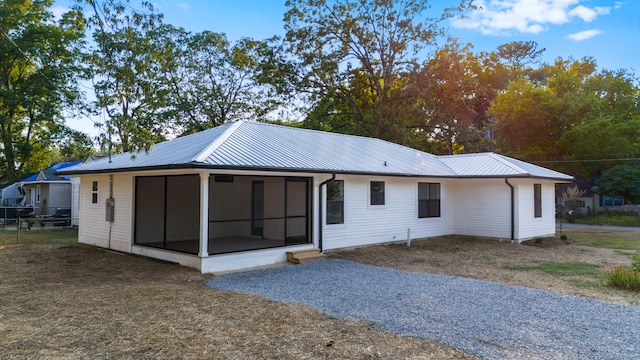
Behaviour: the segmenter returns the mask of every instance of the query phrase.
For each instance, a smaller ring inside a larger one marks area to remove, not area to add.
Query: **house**
[[[608,211],[629,212],[634,212],[640,214],[640,205],[626,203],[625,200],[619,197],[612,197],[594,192],[594,188],[598,188],[593,183],[581,179],[576,179],[572,184],[563,184],[558,187],[558,202],[557,209],[562,213],[573,207],[581,215],[595,214]],[[573,187],[577,187],[581,191],[581,196],[575,199],[571,199],[566,196],[566,190]]]
[[[49,216],[55,214],[57,208],[71,209],[72,186],[70,177],[62,176],[57,175],[57,171],[69,167],[80,164],[79,162],[71,162],[57,164],[50,167],[24,179],[20,183],[23,195],[24,195],[19,205],[34,208],[34,215],[41,216]]]
[[[557,189],[558,191],[558,197],[557,210],[559,211],[559,215],[563,214],[567,211],[572,209],[576,211],[581,215],[585,215],[590,214],[596,211],[598,207],[597,195],[592,190],[593,186],[588,181],[577,179],[574,182],[560,185]],[[567,195],[567,191],[575,186],[580,192],[580,196],[574,199],[569,198]]]
[[[71,177],[71,184],[72,188],[71,195],[71,225],[75,227],[79,227],[80,202],[80,177]],[[95,161],[100,159],[105,158],[105,156],[95,155],[90,155],[85,159],[84,163]]]
[[[225,271],[285,262],[285,251],[325,250],[453,234],[487,237],[518,241],[555,234],[555,183],[572,181],[571,176],[493,153],[437,156],[381,140],[253,122],[238,121],[153,146],[148,153],[127,153],[64,169],[60,173],[80,177],[80,213],[79,242],[178,263],[198,269],[203,273]]]

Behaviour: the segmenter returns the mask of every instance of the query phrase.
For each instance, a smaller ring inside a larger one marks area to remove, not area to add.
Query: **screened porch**
[[[233,175],[211,175],[208,179],[208,254],[212,255],[281,247],[311,242],[311,178],[297,177]],[[135,195],[134,244],[189,254],[200,254],[200,175],[189,175],[141,176],[135,178]]]

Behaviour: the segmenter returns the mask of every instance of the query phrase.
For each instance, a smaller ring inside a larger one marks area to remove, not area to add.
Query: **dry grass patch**
[[[388,358],[437,359],[469,359],[473,357],[431,340],[403,336],[385,331],[373,324],[331,318],[309,307],[298,305],[276,303],[259,296],[212,290],[205,286],[206,276],[187,268],[99,250],[79,245],[0,245],[0,358],[94,359],[98,358],[137,359],[255,359],[272,358],[295,359],[355,359]]]
[[[338,258],[348,259],[374,265],[397,268],[410,271],[460,276],[534,288],[568,294],[586,296],[624,304],[640,306],[640,299],[632,292],[608,288],[604,283],[601,272],[610,270],[619,265],[629,264],[630,259],[628,255],[614,249],[580,245],[581,240],[570,244],[553,246],[529,246],[463,236],[447,236],[416,241],[412,241],[410,250],[402,243],[334,251],[330,252],[330,256]],[[618,238],[640,241],[640,233],[618,233]],[[585,241],[596,235],[583,233],[581,237],[575,236]],[[566,232],[571,240],[575,237],[569,232]]]

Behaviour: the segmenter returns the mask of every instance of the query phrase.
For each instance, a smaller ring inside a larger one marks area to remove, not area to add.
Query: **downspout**
[[[333,173],[331,178],[324,181],[319,185],[319,196],[318,200],[319,206],[319,225],[318,232],[319,236],[318,240],[318,244],[320,252],[324,251],[323,250],[323,211],[322,192],[322,188],[328,183],[335,180],[337,174]]]
[[[511,189],[511,240],[515,240],[515,234],[514,236],[515,226],[515,191],[513,185],[508,182],[509,178],[505,178],[505,182]]]

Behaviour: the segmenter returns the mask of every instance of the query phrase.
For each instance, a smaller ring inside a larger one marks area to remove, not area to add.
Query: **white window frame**
[[[91,183],[91,203],[94,204],[98,204],[99,202],[99,183],[97,180],[93,180]]]

